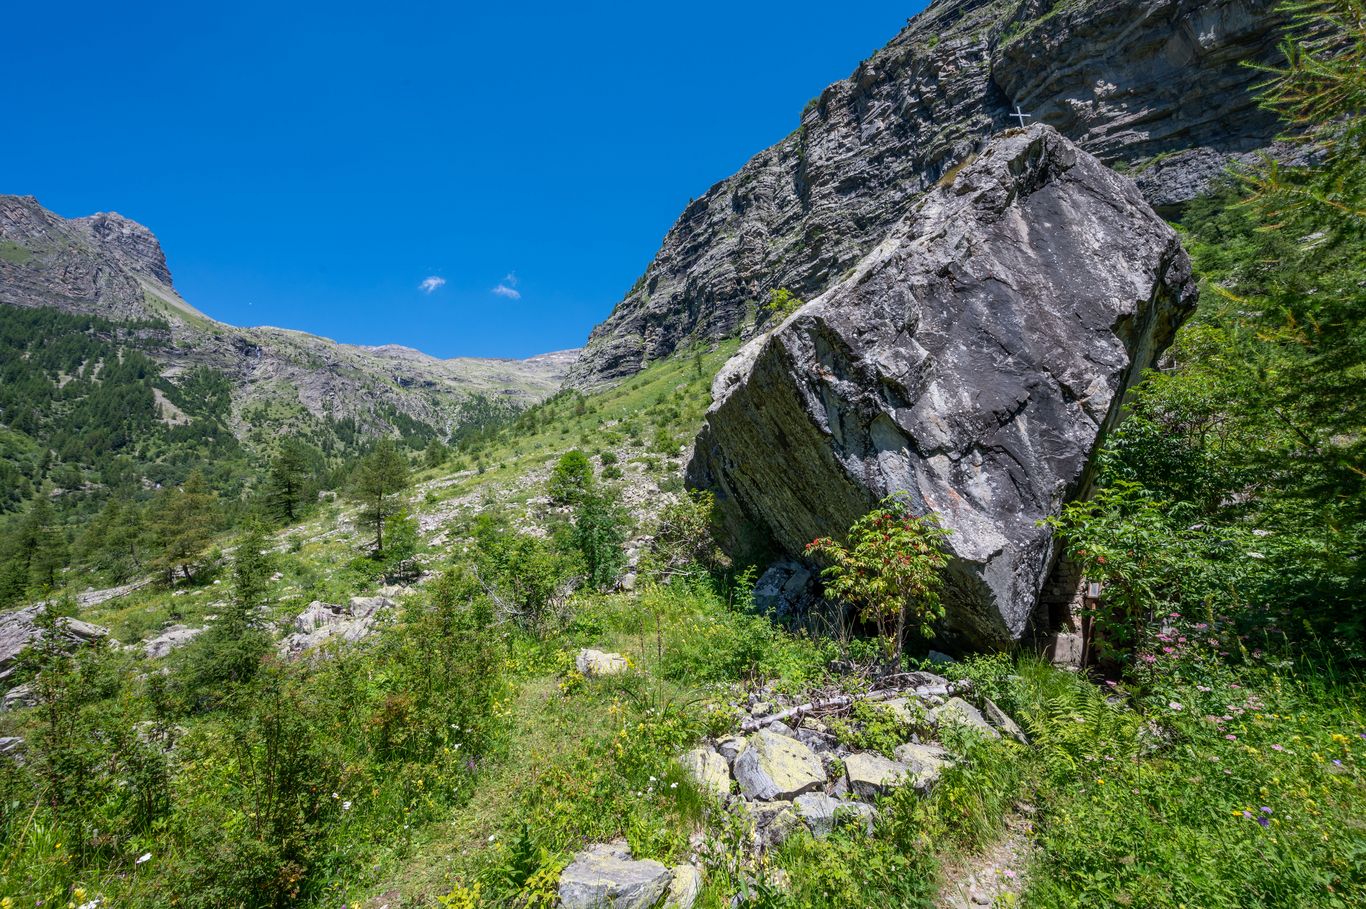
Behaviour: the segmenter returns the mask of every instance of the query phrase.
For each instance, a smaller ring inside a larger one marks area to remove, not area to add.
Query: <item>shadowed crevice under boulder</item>
[[[714,401],[687,468],[690,486],[715,490],[730,551],[745,559],[776,548],[794,554],[818,535],[840,536],[871,504],[889,493],[906,493],[917,512],[935,511],[950,531],[953,558],[945,593],[948,636],[976,646],[1005,646],[1025,635],[1056,554],[1051,535],[1037,523],[1086,491],[1097,446],[1118,418],[1123,394],[1155,361],[1194,306],[1197,290],[1177,234],[1154,213],[1131,182],[1111,171],[1045,125],[1000,134],[945,187],[934,188],[846,279],[739,352],[716,378]]]

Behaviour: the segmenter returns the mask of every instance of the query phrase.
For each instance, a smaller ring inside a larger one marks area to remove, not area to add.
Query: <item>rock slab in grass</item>
[[[760,848],[771,849],[780,844],[797,829],[801,822],[800,816],[794,809],[794,803],[786,800],[741,802],[740,807],[753,826],[754,840]]]
[[[909,769],[910,779],[918,790],[925,792],[933,787],[942,772],[953,764],[950,754],[947,750],[937,744],[926,744],[908,743],[900,746],[894,752],[896,760],[906,765]]]
[[[37,622],[43,606],[35,605],[12,611],[0,616],[0,681],[6,678],[16,669],[16,659],[23,650],[41,640],[45,634]],[[107,636],[108,629],[73,618],[63,617],[56,621],[56,632],[64,649],[73,650],[82,645],[90,644]]]
[[[998,730],[1003,734],[1022,744],[1029,744],[1028,737],[1020,726],[991,700],[987,699],[984,704],[983,713],[985,718]]]
[[[1000,739],[1000,733],[986,720],[978,709],[960,697],[954,697],[930,713],[937,727],[949,724],[965,725],[978,730],[989,737]]]
[[[562,873],[559,884],[560,905],[565,909],[650,909],[657,904],[671,885],[674,874],[667,866],[652,860],[634,860],[626,842],[593,845],[576,855],[574,860]]]
[[[700,893],[702,882],[702,872],[694,865],[683,864],[673,867],[672,878],[663,905],[663,909],[692,909]]]
[[[767,730],[761,730],[748,737],[748,747],[735,759],[734,774],[745,797],[752,800],[790,799],[800,794],[823,787],[827,777],[820,759],[809,747],[795,740]]]
[[[863,798],[874,798],[908,781],[910,777],[908,765],[890,760],[880,755],[871,753],[855,753],[844,758],[846,772],[851,788],[856,795]]]
[[[145,657],[152,659],[157,659],[165,657],[172,651],[187,644],[204,631],[204,628],[193,628],[177,624],[167,628],[160,634],[144,642],[142,649]]]
[[[346,607],[314,600],[293,621],[294,632],[281,639],[278,648],[282,655],[294,656],[317,648],[334,639],[352,643],[362,640],[373,631],[380,612],[391,608],[396,604],[386,596],[352,597]]]
[[[727,762],[732,762],[748,747],[748,743],[744,736],[732,734],[721,738],[717,744],[717,750]]]
[[[576,669],[586,676],[594,677],[619,675],[628,669],[628,663],[625,657],[617,653],[611,653],[593,649],[582,649],[576,657]]]
[[[816,837],[825,836],[834,829],[836,812],[842,802],[823,792],[811,792],[797,797],[794,801],[794,808]]]
[[[730,771],[726,760],[718,753],[709,747],[698,747],[684,753],[678,760],[703,792],[723,798],[730,794]]]

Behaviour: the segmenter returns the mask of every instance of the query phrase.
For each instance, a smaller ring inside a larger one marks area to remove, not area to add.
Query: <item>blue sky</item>
[[[13,4],[4,15],[9,40],[0,61],[0,83],[6,86],[5,138],[0,143],[0,192],[30,194],[64,217],[114,209],[151,227],[163,242],[178,288],[191,303],[224,322],[295,327],[356,344],[403,343],[439,355],[520,356],[580,345],[644,268],[685,203],[796,127],[803,104],[891,38],[924,3],[862,2],[838,9],[808,2],[696,2],[685,4],[254,3],[82,3]]]

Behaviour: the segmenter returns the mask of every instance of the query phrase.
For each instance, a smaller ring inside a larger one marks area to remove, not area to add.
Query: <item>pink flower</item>
[[[1234,734],[1228,734],[1224,737],[1230,741],[1236,741],[1238,737]]]

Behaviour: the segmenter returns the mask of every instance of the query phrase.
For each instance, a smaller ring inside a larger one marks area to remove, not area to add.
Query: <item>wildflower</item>
[[[1234,734],[1225,734],[1225,738],[1230,741],[1236,741],[1238,737]]]
[[[495,842],[496,838],[496,834],[490,834],[487,841],[491,843]]]
[[[675,789],[677,788],[677,784],[678,783],[674,782],[670,784],[670,789]]]
[[[1283,746],[1279,744],[1274,744],[1270,747],[1275,751],[1284,751]]]
[[[1334,759],[1332,763],[1337,766],[1342,766],[1342,761],[1339,759]]]
[[[349,800],[347,800],[342,802],[342,811],[349,811],[353,803]]]
[[[1269,815],[1273,813],[1272,809],[1266,806],[1262,806],[1259,811],[1263,814]]]
[[[1270,827],[1270,823],[1268,819],[1264,817],[1258,817],[1257,822],[1265,829]]]
[[[152,858],[152,854],[149,852],[143,854],[135,861],[135,865],[140,865],[148,861]]]
[[[1174,700],[1170,701],[1168,705],[1171,710],[1179,712],[1184,709],[1182,704]]]

